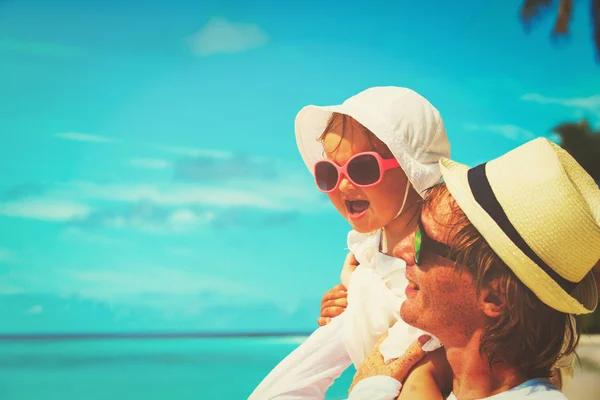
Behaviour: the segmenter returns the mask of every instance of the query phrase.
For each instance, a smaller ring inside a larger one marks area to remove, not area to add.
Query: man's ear
[[[489,318],[499,318],[504,312],[506,304],[506,296],[500,285],[500,281],[496,279],[491,281],[487,286],[482,289],[478,297],[479,306],[483,313]]]

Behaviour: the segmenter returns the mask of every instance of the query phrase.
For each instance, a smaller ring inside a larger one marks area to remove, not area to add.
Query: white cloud
[[[0,203],[0,215],[57,222],[69,222],[76,226],[68,228],[70,236],[78,236],[87,229],[101,228],[120,229],[131,229],[159,234],[194,230],[210,223],[220,214],[232,208],[260,212],[293,212],[314,213],[327,209],[327,199],[315,190],[308,174],[291,169],[284,163],[271,160],[278,172],[273,174],[268,170],[246,175],[233,174],[225,179],[200,180],[196,182],[176,179],[153,183],[146,183],[121,181],[117,183],[103,183],[88,181],[77,181],[45,184],[43,194]],[[159,159],[137,159],[136,165],[159,168],[166,165],[165,160]],[[194,149],[193,155],[204,154],[218,158],[231,157],[231,153]],[[216,163],[207,173],[216,173],[222,165]],[[240,169],[248,168],[246,164],[241,163]],[[188,154],[193,154],[190,149],[185,148]]]
[[[200,310],[213,307],[224,302],[230,306],[237,304],[246,305],[253,303],[271,301],[272,295],[260,287],[253,286],[244,281],[210,275],[196,268],[187,268],[180,265],[145,265],[87,269],[81,268],[58,271],[56,275],[61,277],[60,284],[51,291],[66,297],[74,296],[105,304],[116,309],[122,309],[123,305],[148,307],[158,310],[180,311],[189,305]],[[218,269],[213,263],[210,268]]]
[[[87,228],[133,229],[144,232],[160,234],[177,232],[181,233],[195,230],[211,223],[222,213],[226,213],[232,208],[241,208],[250,211],[318,213],[329,209],[327,199],[314,190],[306,177],[302,179],[293,173],[285,175],[285,181],[235,180],[223,186],[210,186],[173,182],[154,184],[125,183],[107,184],[85,181],[78,181],[55,184],[40,197],[29,197],[0,204],[0,215],[53,222],[69,222],[80,226],[69,227],[65,233],[70,236],[108,244],[108,239],[81,236]]]
[[[109,245],[113,246],[118,245],[123,245],[125,242],[117,240],[113,237],[105,235],[85,229],[79,226],[66,226],[62,231],[59,236],[59,240],[71,242],[74,240],[90,243],[102,245]]]
[[[0,295],[5,295],[18,294],[23,293],[23,288],[1,282],[0,283]]]
[[[54,134],[56,135],[54,136],[64,139],[76,141],[86,142],[101,143],[116,142],[117,140],[110,138],[102,136],[90,134],[74,132],[67,132],[65,133]]]
[[[218,150],[204,149],[193,148],[189,147],[177,146],[155,146],[156,149],[166,152],[174,154],[179,155],[190,157],[202,157],[218,159],[229,159],[233,157],[233,154],[230,152]]]
[[[42,306],[38,305],[35,305],[25,312],[28,314],[39,314],[43,312],[44,310]]]
[[[169,214],[165,221],[148,221],[134,217],[134,218],[117,217],[112,220],[112,228],[126,228],[131,227],[143,232],[150,233],[159,234],[175,232],[188,232],[208,223],[215,218],[215,214],[211,212],[197,213],[191,210],[185,209],[178,209]]]
[[[465,129],[473,131],[485,131],[498,134],[508,139],[513,140],[528,140],[534,138],[536,135],[532,132],[526,129],[522,128],[518,126],[508,124],[500,125],[485,125],[469,124],[465,124],[464,127]]]
[[[169,222],[176,224],[188,224],[196,222],[198,217],[193,211],[189,210],[179,210],[172,213],[169,218]]]
[[[98,200],[133,203],[148,202],[159,205],[170,206],[202,205],[215,207],[244,206],[266,209],[289,209],[284,198],[286,192],[280,192],[278,197],[272,196],[255,188],[249,188],[245,189],[241,187],[230,188],[226,187],[202,186],[187,184],[148,185],[134,184],[101,184],[80,181],[69,184],[55,192],[49,194],[69,198],[84,198]]]
[[[191,50],[195,55],[204,56],[220,53],[238,53],[258,48],[264,45],[268,42],[269,38],[268,34],[258,25],[250,23],[241,23],[231,22],[223,18],[212,17],[202,29],[188,39]]]
[[[145,266],[143,267],[132,267],[125,270],[120,269],[72,270],[63,272],[63,274],[72,287],[74,292],[83,294],[87,297],[94,297],[104,300],[111,300],[123,296],[137,295],[146,293],[182,295],[187,294],[198,294],[209,290],[221,293],[240,294],[248,290],[242,283],[210,276],[191,270],[184,269],[177,266]]]
[[[65,200],[58,200],[46,198],[31,198],[22,200],[0,204],[0,215],[23,218],[58,222],[63,221],[67,221],[86,217],[91,211],[88,206],[76,202]]]
[[[130,160],[129,164],[134,167],[144,169],[161,170],[170,168],[172,165],[170,161],[162,159],[148,158],[135,158]]]
[[[561,98],[557,98],[542,96],[544,95],[530,93],[522,96],[520,100],[535,102],[542,104],[552,104],[559,105],[564,107],[581,109],[590,111],[600,115],[600,95],[594,95],[587,97]]]
[[[186,209],[179,209],[163,214],[164,209],[157,208],[147,205],[136,205],[134,210],[127,209],[123,212],[111,211],[90,216],[90,220],[83,223],[92,223],[92,226],[99,226],[114,229],[133,229],[142,232],[154,234],[183,233],[192,231],[207,224],[215,218],[214,212],[196,212]],[[148,212],[144,212],[143,208],[147,208]]]
[[[170,216],[168,220],[171,225],[175,227],[182,227],[186,226],[195,225],[199,223],[204,223],[209,222],[215,218],[215,214],[210,212],[206,213],[200,215],[190,210],[187,209],[175,210]]]

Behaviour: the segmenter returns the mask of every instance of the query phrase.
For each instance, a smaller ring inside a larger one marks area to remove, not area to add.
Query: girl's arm
[[[428,340],[422,340],[425,335],[410,345],[407,351],[398,359],[386,364],[376,346],[373,351],[358,370],[349,394],[348,400],[419,400],[423,399],[432,400],[442,400],[451,392],[452,374],[443,349],[439,349],[433,352],[427,353],[421,348]],[[404,382],[401,386],[400,382]]]
[[[398,398],[401,389],[403,390],[401,382],[405,381],[408,374],[418,370],[414,367],[428,354],[422,346],[430,340],[430,336],[424,335],[412,343],[400,358],[394,360],[389,363],[385,363],[383,358],[378,349],[380,343],[384,340],[385,336],[379,342],[358,369],[351,387],[348,400],[394,400]],[[432,393],[440,397],[424,397],[428,395],[415,398],[422,399],[441,398],[441,393]]]

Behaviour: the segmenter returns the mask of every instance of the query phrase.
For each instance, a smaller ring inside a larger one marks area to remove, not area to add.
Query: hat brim
[[[484,238],[493,250],[515,274],[522,283],[535,293],[538,298],[548,306],[565,313],[576,314],[588,314],[594,311],[598,302],[598,292],[596,283],[592,272],[588,273],[571,294],[562,289],[558,284],[512,242],[497,224],[477,202],[470,189],[467,176],[469,167],[445,158],[439,161],[443,178],[450,193],[469,220]]]
[[[322,145],[318,139],[323,133],[327,125],[327,123],[332,113],[337,112],[347,115],[347,110],[344,110],[343,105],[321,107],[310,105],[301,109],[297,115],[295,121],[295,130],[297,146],[305,164],[311,173],[313,173],[313,169],[316,162],[322,159],[323,151]]]

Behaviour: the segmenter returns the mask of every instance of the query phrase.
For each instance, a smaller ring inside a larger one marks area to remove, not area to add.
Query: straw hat
[[[600,190],[595,182],[567,152],[547,139],[537,138],[487,163],[473,168],[445,159],[440,160],[442,175],[451,194],[470,221],[485,239],[494,251],[526,286],[532,290],[542,302],[559,311],[572,314],[584,314],[592,312],[597,307],[598,295],[596,284],[591,270],[600,258]]]
[[[341,105],[325,106],[306,105],[297,115],[295,121],[295,129],[297,144],[302,157],[311,173],[316,162],[323,159],[323,146],[317,139],[323,134],[330,116],[335,112],[350,116],[367,128],[387,146],[398,161],[411,183],[420,195],[425,190],[439,182],[441,178],[438,161],[443,157],[450,157],[450,146],[440,114],[427,100],[412,90],[400,87],[387,86],[369,88],[345,100]]]

